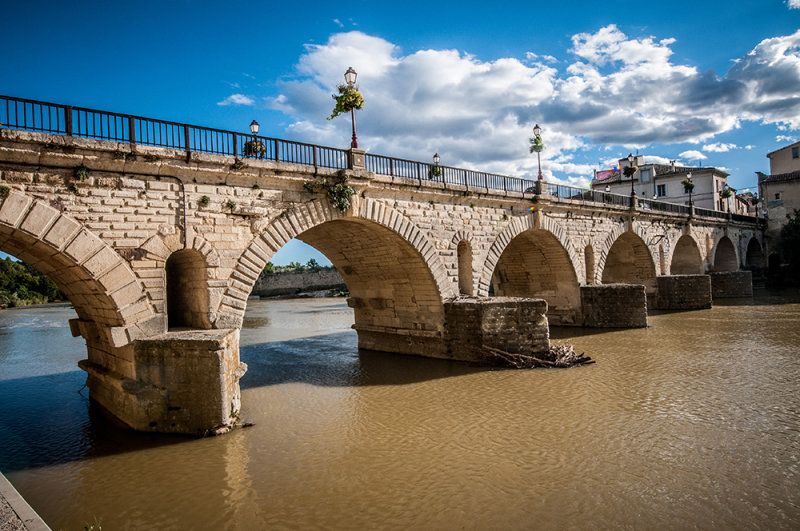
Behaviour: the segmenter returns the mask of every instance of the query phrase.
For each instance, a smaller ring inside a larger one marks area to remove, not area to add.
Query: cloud
[[[345,27],[344,26],[344,25],[338,18],[334,18],[332,21],[341,28]]]
[[[358,31],[333,34],[325,44],[308,44],[298,61],[294,78],[279,81],[280,94],[268,100],[268,105],[292,117],[291,132],[294,137],[326,145],[340,146],[349,143],[349,119],[324,120],[330,113],[333,103],[331,96],[348,66],[354,66],[367,105],[355,115],[359,141],[372,152],[426,161],[438,151],[444,165],[473,167],[513,175],[536,175],[536,158],[527,153],[532,124],[538,123],[544,128],[543,172],[571,176],[590,175],[594,165],[576,162],[575,154],[598,145],[611,145],[626,153],[653,144],[705,143],[703,151],[716,152],[738,148],[733,144],[707,142],[716,135],[740,127],[743,120],[775,125],[789,131],[800,127],[800,33],[763,40],[722,74],[672,62],[672,38],[629,37],[613,24],[592,33],[579,33],[572,37],[571,58],[558,70],[546,62],[551,58],[530,51],[521,59],[504,57],[486,61],[459,50],[427,49],[405,52],[390,41]]]
[[[729,143],[714,143],[712,144],[707,144],[702,147],[703,151],[714,152],[727,152],[738,148],[737,144]]]
[[[791,9],[800,9],[800,0],[787,0],[786,5]]]
[[[690,160],[703,160],[708,158],[701,152],[696,150],[689,150],[683,152],[679,154],[679,157],[684,158]]]
[[[776,142],[784,142],[793,143],[797,141],[797,137],[792,136],[788,135],[777,135],[776,138]]]
[[[255,101],[251,97],[240,94],[233,94],[216,104],[221,106],[234,105],[242,105],[251,106],[255,104]]]

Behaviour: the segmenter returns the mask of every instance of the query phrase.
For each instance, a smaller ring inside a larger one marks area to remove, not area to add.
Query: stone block
[[[752,273],[749,271],[734,271],[730,272],[710,272],[712,299],[752,297],[753,293],[752,282]]]
[[[22,194],[11,192],[3,201],[0,207],[0,223],[16,227],[24,215],[30,207],[32,199]]]
[[[657,293],[654,308],[662,310],[689,310],[711,308],[712,304],[711,289],[711,278],[707,275],[674,275],[657,277]]]
[[[38,238],[40,238],[49,227],[52,222],[60,215],[59,211],[37,200],[20,225],[20,229]]]
[[[602,285],[581,286],[580,291],[583,316],[583,323],[584,327],[609,328],[638,328],[647,327],[647,300],[645,286],[632,284],[610,284]]]

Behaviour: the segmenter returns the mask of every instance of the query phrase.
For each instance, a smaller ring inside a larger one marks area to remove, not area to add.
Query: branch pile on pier
[[[536,356],[514,353],[510,353],[493,347],[483,346],[483,350],[496,360],[500,364],[519,369],[526,369],[540,367],[546,367],[563,368],[596,363],[589,357],[584,355],[584,353],[576,354],[573,345],[560,345],[552,344],[548,352],[541,353]]]

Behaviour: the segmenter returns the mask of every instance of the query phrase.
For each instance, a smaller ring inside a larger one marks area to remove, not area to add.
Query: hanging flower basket
[[[362,109],[365,101],[363,96],[359,91],[357,85],[350,85],[344,84],[338,86],[339,95],[332,96],[336,103],[331,115],[326,119],[330,120],[342,114],[349,112],[354,109],[358,111]]]
[[[691,181],[687,179],[685,179],[680,183],[684,186],[684,191],[687,193],[693,190],[695,186],[695,184]]]

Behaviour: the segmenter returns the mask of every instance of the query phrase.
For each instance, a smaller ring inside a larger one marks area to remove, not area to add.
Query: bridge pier
[[[647,327],[647,297],[645,285],[637,284],[607,284],[603,285],[589,285],[580,287],[581,302],[583,311],[583,326],[593,328],[640,328]]]
[[[661,310],[690,310],[711,308],[712,304],[711,289],[712,284],[710,275],[670,275],[657,277],[657,294],[654,308]]]
[[[710,273],[712,295],[713,299],[724,298],[750,297],[753,295],[752,280],[752,271],[742,271],[716,272]]]
[[[237,423],[241,402],[239,380],[246,370],[246,365],[239,361],[239,330],[189,330],[170,332],[149,338],[135,341],[131,345],[103,353],[95,342],[98,336],[86,336],[89,359],[79,362],[79,366],[88,373],[87,384],[91,398],[117,420],[138,431],[200,435],[218,434],[227,431]],[[121,357],[126,359],[121,365],[112,361]]]

